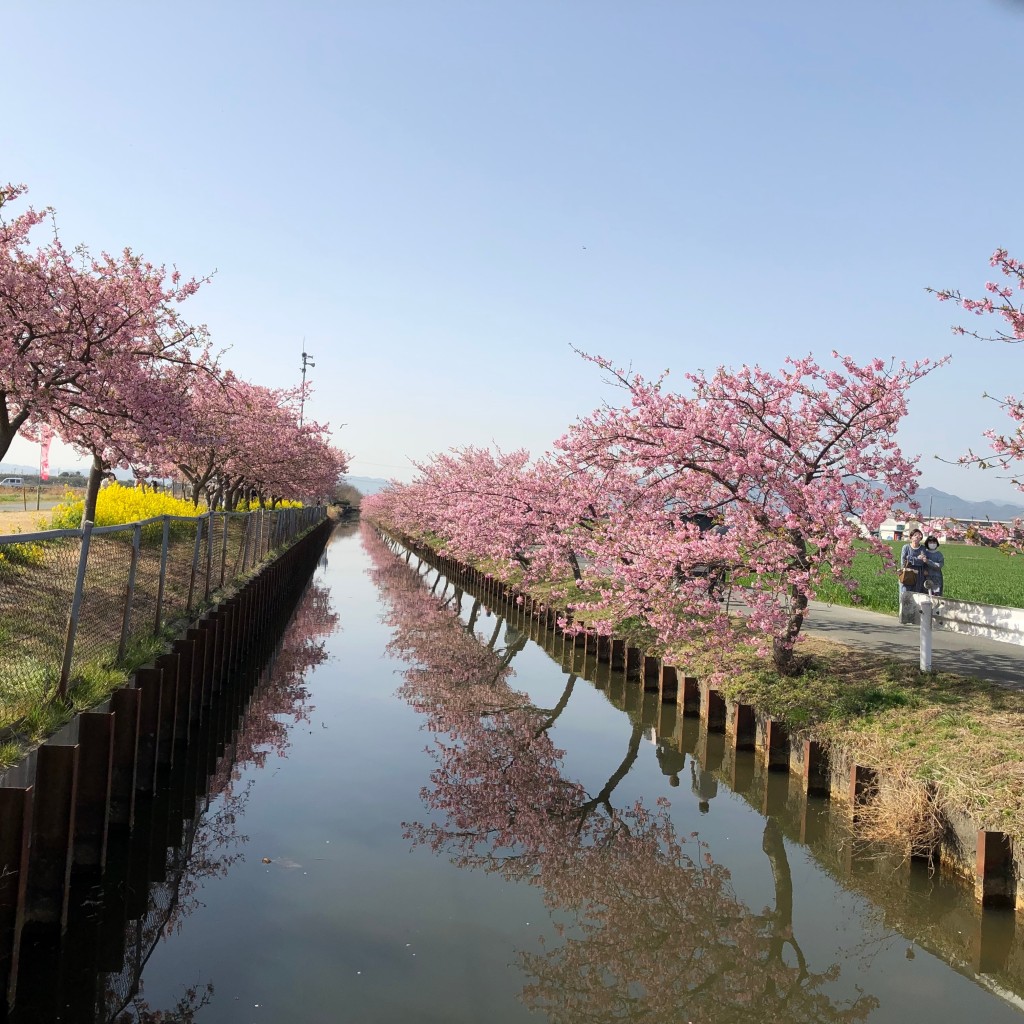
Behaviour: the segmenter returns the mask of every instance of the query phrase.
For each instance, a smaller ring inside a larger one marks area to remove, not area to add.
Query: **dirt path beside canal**
[[[20,507],[13,509],[0,508],[0,536],[21,532],[28,533],[48,528],[49,512],[45,509],[39,511],[35,510],[33,501],[29,510],[25,511]],[[45,520],[44,525],[40,526],[40,520]]]

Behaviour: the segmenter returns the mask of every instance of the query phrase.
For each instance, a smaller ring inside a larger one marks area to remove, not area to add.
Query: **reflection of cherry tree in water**
[[[193,1024],[199,1011],[209,1004],[212,998],[213,990],[212,983],[205,986],[189,986],[170,1010],[152,1010],[146,1001],[140,995],[133,998],[131,1007],[118,1014],[110,1024]]]
[[[523,994],[530,1008],[545,1010],[554,1022],[634,1020],[656,1022],[676,1021],[683,1010],[688,1020],[717,1022],[733,1020],[851,1022],[866,1020],[878,1001],[865,995],[843,1004],[832,1000],[822,988],[839,977],[838,964],[823,972],[812,972],[793,932],[792,882],[781,834],[773,821],[766,824],[763,843],[774,877],[775,905],[756,914],[737,898],[727,870],[713,862],[705,843],[678,836],[663,806],[652,812],[638,806],[622,814],[627,823],[612,843],[575,849],[571,863],[553,861],[541,850],[540,878],[548,907],[573,914],[573,926],[562,944],[542,953],[523,953],[520,961],[534,979]]]
[[[782,836],[774,822],[767,822],[762,843],[774,880],[774,906],[755,914],[735,893],[728,870],[713,861],[705,842],[677,834],[664,799],[655,807],[615,808],[611,797],[639,754],[643,730],[634,724],[625,756],[595,796],[562,775],[562,753],[548,735],[572,691],[572,678],[556,709],[540,709],[509,686],[512,641],[504,649],[475,639],[450,609],[440,609],[414,570],[395,558],[384,544],[367,533],[364,542],[376,564],[373,575],[391,609],[386,620],[395,629],[390,651],[409,664],[400,694],[427,718],[437,765],[423,794],[435,822],[406,826],[410,839],[450,854],[454,862],[541,886],[549,909],[572,920],[558,947],[521,955],[521,964],[534,979],[524,990],[525,1003],[557,1022],[778,1020],[851,1022],[865,1020],[878,1002],[866,995],[840,1005],[821,990],[838,977],[838,966],[814,973],[793,933],[793,886]]]
[[[243,770],[263,768],[272,753],[285,758],[290,745],[289,730],[296,724],[309,721],[312,710],[306,679],[307,672],[327,660],[325,638],[338,628],[338,617],[331,607],[329,591],[313,582],[307,590],[293,616],[251,700],[232,745],[225,751],[209,781],[204,807],[197,809],[190,843],[170,853],[169,886],[154,886],[149,897],[152,909],[146,918],[142,936],[132,936],[139,947],[139,960],[127,999],[119,993],[122,974],[105,978],[104,1019],[113,1024],[192,1024],[200,1010],[212,1001],[213,984],[188,986],[172,1010],[153,1011],[141,993],[141,970],[161,937],[180,931],[188,917],[203,905],[199,894],[208,881],[225,876],[234,864],[244,859],[242,848],[249,838],[238,830],[255,780],[251,776],[242,784]],[[170,900],[164,909],[157,911],[162,895],[169,888]]]

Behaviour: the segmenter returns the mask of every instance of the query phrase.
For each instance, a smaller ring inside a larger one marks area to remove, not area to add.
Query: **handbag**
[[[898,569],[897,576],[899,583],[906,588],[911,588],[916,587],[918,579],[918,571],[914,568],[908,566],[905,559],[903,565]]]

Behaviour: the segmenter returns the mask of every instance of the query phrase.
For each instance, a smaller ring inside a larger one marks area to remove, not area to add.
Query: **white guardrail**
[[[906,595],[914,604],[914,617],[919,620],[921,633],[920,652],[920,667],[922,671],[932,671],[932,631],[937,628],[953,632],[1024,646],[1024,610],[956,600],[915,593]]]

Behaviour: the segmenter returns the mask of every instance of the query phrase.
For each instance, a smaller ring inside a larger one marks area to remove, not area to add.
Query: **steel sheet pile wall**
[[[716,688],[612,636],[574,630],[556,611],[483,573],[408,539],[381,533],[399,557],[414,557],[431,566],[456,589],[481,600],[514,628],[539,644],[566,671],[605,691],[610,702],[652,731],[666,750],[697,759],[702,770],[720,779],[759,813],[773,818],[790,840],[809,849],[824,869],[881,906],[889,923],[965,975],[1017,1001],[1024,995],[1024,945],[1015,942],[1016,922],[1024,905],[1022,853],[1005,833],[980,830],[968,820],[951,822],[939,848],[909,857],[854,841],[852,824],[886,780],[868,766],[831,762],[824,747],[810,736],[791,736],[784,725],[746,705],[726,700]],[[931,876],[928,853],[959,892],[963,878],[973,883],[974,900],[943,897],[940,915],[925,912],[921,892],[942,891],[945,881]]]
[[[215,602],[222,589],[233,586],[327,514],[322,505],[238,513],[212,511],[195,517],[163,516],[132,523],[97,528],[87,522],[82,530],[60,530],[0,537],[0,739],[17,734],[25,716],[56,693],[61,696],[88,667],[123,662],[132,646],[192,618]]]
[[[783,722],[773,720],[750,706],[726,700],[716,688],[625,643],[622,639],[586,630],[577,631],[553,609],[481,572],[405,537],[385,537],[430,564],[456,584],[479,595],[487,604],[503,608],[511,622],[534,638],[544,631],[554,631],[572,649],[638,681],[662,701],[676,703],[682,716],[698,716],[707,732],[725,734],[729,750],[753,750],[770,772],[791,772],[806,797],[820,795],[846,807],[852,821],[888,781],[870,767],[834,758],[811,735],[791,736]],[[983,829],[967,819],[948,821],[940,846],[930,850],[913,850],[913,858],[938,863],[945,873],[971,882],[977,902],[985,906],[1011,907],[1024,912],[1024,854],[1005,833]]]
[[[133,903],[104,918],[113,950],[125,949],[125,925],[146,915],[146,882],[166,880],[169,851],[182,843],[185,822],[194,820],[196,799],[205,792],[208,779],[231,754],[232,737],[262,670],[316,565],[332,526],[325,520],[273,562],[264,564],[239,593],[193,623],[163,656],[139,671],[101,707],[80,715],[16,767],[0,775],[0,974],[1,1006],[14,1007],[18,997],[19,959],[26,934],[52,936],[51,946],[58,960],[72,948],[60,938],[67,931],[73,875],[103,881],[106,870],[133,870],[138,877],[133,885],[113,886]],[[64,999],[59,991],[32,992],[32,999]],[[81,973],[61,971],[59,976],[81,977]],[[130,846],[132,857],[126,862],[122,852]]]

